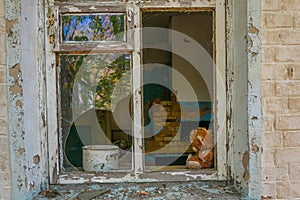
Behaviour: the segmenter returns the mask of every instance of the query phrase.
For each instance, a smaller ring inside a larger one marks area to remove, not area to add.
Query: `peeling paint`
[[[14,19],[16,20],[7,20],[6,23],[6,31],[8,35],[8,37],[12,37],[13,35],[13,30],[12,30],[15,25],[18,21],[19,20]]]
[[[54,44],[55,42],[55,36],[56,35],[52,34],[49,36],[49,40],[50,44]]]
[[[33,163],[35,164],[39,164],[40,160],[40,159],[39,155],[35,155],[33,158]]]
[[[249,153],[250,152],[246,151],[243,156],[243,160],[242,161],[244,169],[244,173],[243,178],[245,181],[248,181],[250,175],[249,174],[248,166],[249,164]]]
[[[258,35],[259,34],[259,30],[256,26],[255,28],[252,24],[248,27],[249,34],[250,33]]]
[[[12,78],[13,76],[14,82],[12,86],[10,86],[10,89],[9,89],[12,94],[18,94],[22,95],[22,89],[19,83],[19,78],[21,75],[20,64],[17,64],[15,65],[11,68],[9,69],[9,73]]]
[[[19,107],[23,107],[23,102],[21,100],[17,100],[16,102],[16,106]]]
[[[257,153],[259,151],[259,147],[256,145],[252,145],[252,148],[251,149],[253,153]]]
[[[18,151],[21,156],[25,151],[25,148],[21,148],[21,146]]]

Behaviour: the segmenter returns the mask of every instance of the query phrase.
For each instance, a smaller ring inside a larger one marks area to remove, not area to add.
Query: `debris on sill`
[[[60,199],[89,200],[114,199],[126,200],[127,199],[151,199],[155,200],[174,199],[194,199],[239,200],[243,198],[236,192],[232,186],[229,186],[222,182],[204,181],[202,182],[183,182],[149,183],[130,183],[108,184],[99,184],[85,185],[81,184],[75,185],[60,185],[52,186],[53,188],[45,193],[42,193],[34,199],[43,200],[51,199],[56,200]]]

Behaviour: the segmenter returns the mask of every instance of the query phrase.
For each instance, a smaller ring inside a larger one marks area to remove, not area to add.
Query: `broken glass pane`
[[[77,54],[63,54],[59,55],[60,72],[59,77],[61,119],[61,123],[64,152],[64,168],[67,169],[76,167],[81,170],[83,166],[82,147],[92,145],[112,145],[119,148],[118,166],[115,170],[131,170],[132,159],[132,148],[131,128],[132,126],[130,114],[124,115],[127,105],[127,112],[130,113],[131,85],[130,54],[124,53],[89,54],[85,55]]]
[[[62,40],[65,42],[73,42],[94,41],[125,41],[124,26],[124,14],[120,13],[115,13],[111,14],[101,13],[102,14],[80,15],[63,15],[61,21],[62,19]]]

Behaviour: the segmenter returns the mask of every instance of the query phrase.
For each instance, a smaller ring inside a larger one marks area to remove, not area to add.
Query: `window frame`
[[[113,3],[109,4],[98,2],[93,6],[83,3],[78,4],[59,3],[46,6],[47,19],[46,24],[47,29],[46,34],[46,65],[47,77],[46,81],[47,93],[48,140],[49,175],[50,179],[50,184],[61,184],[91,182],[105,182],[130,181],[131,179],[164,181],[199,180],[227,180],[226,125],[226,112],[226,46],[225,42],[226,38],[225,30],[225,0],[216,0],[215,7],[211,4],[206,4],[199,0],[183,8],[182,5],[176,3],[168,3],[161,5],[155,5],[137,2],[131,3]],[[214,22],[215,26],[215,59],[216,65],[214,73],[215,92],[214,95],[214,110],[215,116],[214,125],[217,135],[217,160],[215,169],[188,170],[177,172],[172,171],[148,172],[144,172],[143,151],[143,140],[141,139],[143,135],[142,122],[142,93],[141,88],[137,89],[141,84],[142,80],[141,57],[141,40],[142,36],[139,27],[141,27],[141,13],[146,10],[164,10],[168,9],[174,11],[201,11],[209,9],[214,10],[215,16]],[[118,172],[109,173],[109,178],[103,180],[98,178],[104,174],[95,175],[94,173],[78,172],[70,174],[61,172],[62,163],[59,161],[63,159],[60,150],[63,144],[60,136],[59,119],[59,87],[57,79],[57,63],[56,54],[61,53],[83,51],[89,52],[91,50],[98,53],[119,52],[131,52],[133,70],[138,73],[134,73],[132,83],[134,92],[133,99],[138,99],[133,105],[135,126],[133,128],[134,134],[138,137],[134,137],[134,148],[135,156],[133,159],[133,170],[129,179],[123,177],[128,177],[128,173]],[[131,23],[125,27],[134,29],[127,42],[119,44],[115,43],[79,44],[83,48],[78,50],[78,44],[63,44],[59,41],[55,41],[55,38],[60,38],[61,32],[59,21],[62,13],[96,13],[101,11],[106,13],[111,12],[125,12],[125,19],[132,16]]]

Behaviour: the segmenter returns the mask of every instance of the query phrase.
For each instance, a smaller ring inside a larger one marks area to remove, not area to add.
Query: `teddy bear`
[[[210,168],[213,167],[213,159],[214,155],[213,146],[213,137],[211,131],[210,131],[205,128],[199,127],[196,130],[192,130],[190,134],[190,140],[192,147],[193,151],[197,152],[196,153],[193,157],[190,153],[186,161],[186,167],[190,169]]]

